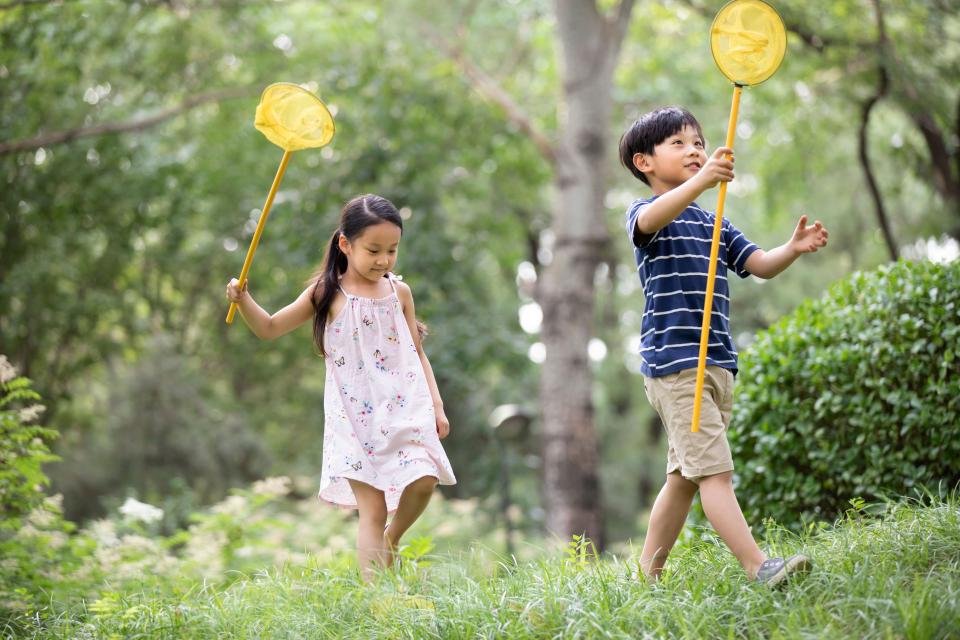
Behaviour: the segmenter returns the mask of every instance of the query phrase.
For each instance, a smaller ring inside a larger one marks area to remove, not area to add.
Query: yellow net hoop
[[[711,49],[715,62],[723,74],[735,84],[746,86],[759,84],[772,76],[783,60],[786,49],[786,31],[782,20],[776,10],[761,0],[733,0],[723,7],[716,16],[711,27]]]
[[[254,125],[271,142],[287,151],[294,151],[310,148],[322,147],[331,141],[335,132],[333,116],[322,101],[312,93],[293,83],[277,83],[269,86],[264,90],[256,110]]]

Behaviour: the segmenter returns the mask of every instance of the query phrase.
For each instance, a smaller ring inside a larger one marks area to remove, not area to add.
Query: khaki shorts
[[[696,368],[686,369],[660,377],[644,377],[644,384],[647,397],[659,415],[666,429],[669,447],[667,457],[667,474],[679,471],[684,478],[696,483],[704,477],[732,471],[734,467],[726,433],[732,413],[734,380],[732,371],[716,366],[708,366],[705,371],[704,388],[702,398],[699,431],[693,434],[691,426],[696,384]]]

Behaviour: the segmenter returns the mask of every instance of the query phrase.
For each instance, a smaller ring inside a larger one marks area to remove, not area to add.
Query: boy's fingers
[[[727,155],[733,155],[733,150],[728,147],[717,147],[711,157],[718,159],[723,157]]]

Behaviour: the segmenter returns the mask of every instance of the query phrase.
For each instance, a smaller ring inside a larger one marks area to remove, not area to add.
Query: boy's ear
[[[635,168],[644,173],[649,172],[651,168],[649,157],[647,154],[639,153],[635,153],[632,159]]]

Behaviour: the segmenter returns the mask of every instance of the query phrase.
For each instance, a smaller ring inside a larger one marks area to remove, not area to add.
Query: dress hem
[[[397,500],[399,504],[399,497],[407,486],[424,477],[432,477],[436,478],[438,482],[438,486],[451,486],[457,483],[455,477],[452,481],[441,479],[439,471],[435,472],[426,472],[413,477],[404,483],[402,487],[398,487],[398,496]],[[318,500],[322,505],[343,510],[357,510],[360,506],[355,503],[351,504],[335,502],[324,497],[322,488],[318,493]],[[386,489],[369,482],[365,479],[359,478],[344,474],[335,477],[336,480],[353,480],[364,483],[386,494]],[[397,509],[398,505],[390,508],[388,504],[388,514],[393,514]]]

